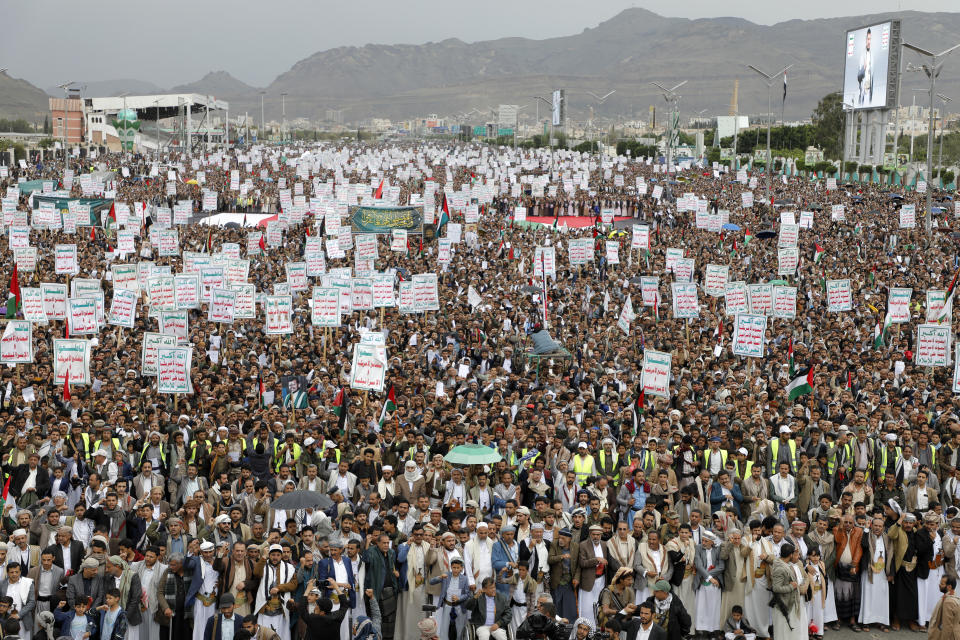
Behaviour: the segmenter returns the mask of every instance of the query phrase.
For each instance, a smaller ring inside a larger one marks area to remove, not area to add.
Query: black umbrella
[[[811,211],[822,211],[823,209],[822,205],[816,203],[814,203],[808,206]]]
[[[777,237],[777,232],[771,229],[766,229],[768,230],[763,230],[757,233],[756,237],[760,239],[768,239]]]
[[[641,285],[643,281],[642,277],[637,276],[630,279],[628,283],[636,285]]]
[[[240,224],[235,222],[229,222],[224,225],[225,228],[240,228]]]
[[[521,292],[529,294],[533,294],[542,293],[542,289],[540,287],[536,287],[531,285],[525,285],[521,287]]]
[[[333,505],[332,499],[322,492],[305,490],[297,490],[284,494],[270,504],[271,508],[286,510],[311,509],[325,509]]]
[[[794,200],[790,199],[778,199],[774,201],[775,206],[776,205],[793,205],[795,204]]]
[[[883,212],[879,210],[874,210],[866,212],[866,215],[881,215]]]

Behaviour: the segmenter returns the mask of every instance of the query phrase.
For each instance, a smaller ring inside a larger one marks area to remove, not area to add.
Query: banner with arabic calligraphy
[[[403,229],[410,233],[421,233],[423,228],[424,215],[422,206],[351,206],[349,210],[349,217],[352,228],[352,232],[361,234],[368,233],[392,233],[392,229]]]

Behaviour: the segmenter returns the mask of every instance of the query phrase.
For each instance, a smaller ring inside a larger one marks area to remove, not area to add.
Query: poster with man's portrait
[[[306,378],[301,375],[281,376],[282,392],[282,406],[286,409],[305,409],[308,405],[308,384]]]

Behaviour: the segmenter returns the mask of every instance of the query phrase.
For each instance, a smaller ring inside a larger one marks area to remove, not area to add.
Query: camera
[[[592,633],[588,636],[589,640],[610,640],[612,635],[608,632],[598,630]]]
[[[437,605],[427,604],[426,604],[422,606],[421,611],[425,613],[431,613],[436,612],[438,608]]]

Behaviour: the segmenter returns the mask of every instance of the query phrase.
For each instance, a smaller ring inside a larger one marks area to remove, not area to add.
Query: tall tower
[[[728,116],[734,116],[738,115],[738,92],[739,80],[735,79],[733,91]]]

